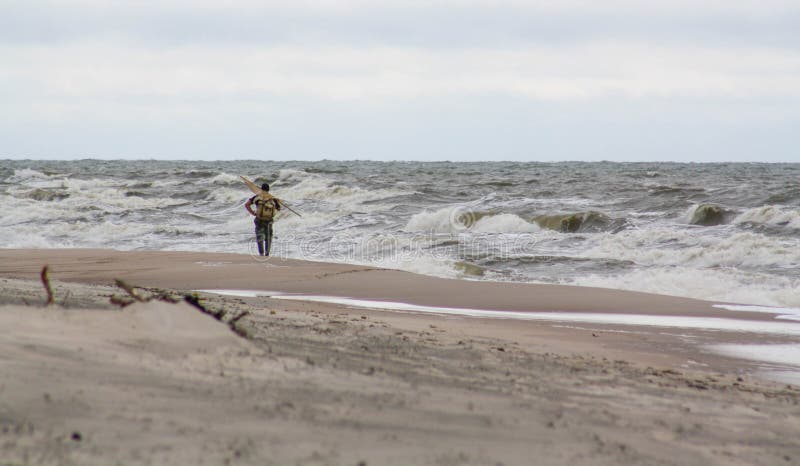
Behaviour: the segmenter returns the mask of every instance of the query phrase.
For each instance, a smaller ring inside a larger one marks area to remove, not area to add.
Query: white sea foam
[[[129,181],[106,178],[99,179],[97,178],[88,179],[66,178],[65,179],[57,180],[57,187],[61,187],[73,192],[77,193],[81,192],[90,193],[95,190],[103,188],[112,188],[119,189],[125,186]]]
[[[108,248],[128,250],[144,247],[152,242],[153,227],[143,224],[116,222],[91,223],[85,222],[61,223],[55,235],[46,228],[37,228],[38,224],[34,225],[29,224],[14,226],[4,229],[5,237],[3,246],[13,248],[70,248],[74,247],[93,248]],[[41,225],[50,225],[44,220]]]
[[[294,294],[277,291],[230,289],[202,289],[195,291],[228,296],[251,297],[269,297],[282,300],[320,302],[359,308],[365,308],[392,311],[452,315],[468,317],[520,320],[569,322],[582,322],[600,324],[636,326],[650,326],[672,328],[688,328],[740,332],[748,332],[785,335],[800,335],[800,325],[720,318],[707,318],[637,314],[585,313],[550,311],[529,312],[524,310],[514,311],[422,305],[401,302],[370,300],[339,296]]]
[[[590,275],[576,278],[565,283],[578,285],[631,290],[727,302],[785,307],[800,307],[800,280],[757,273],[747,272],[730,268],[705,269],[694,269],[687,267],[659,267],[657,268],[635,269],[627,273],[611,276]]]
[[[409,220],[404,228],[406,232],[460,233],[468,232],[475,233],[531,233],[541,231],[538,226],[530,223],[513,214],[504,214],[477,216],[471,212],[471,206],[463,206],[459,205],[442,208],[434,211],[424,211],[413,215]]]
[[[460,232],[466,228],[463,224],[458,224],[454,225],[452,220],[456,211],[456,207],[447,207],[432,211],[424,211],[413,215],[406,224],[404,230],[408,232],[422,232],[451,233]]]
[[[497,214],[499,215],[486,216],[479,219],[470,230],[479,233],[533,233],[541,230],[538,226],[528,222],[517,216],[512,214]]]
[[[724,318],[709,318],[636,314],[553,312],[505,311],[497,310],[418,305],[404,302],[381,301],[335,296],[293,294],[273,291],[226,289],[204,289],[195,291],[229,296],[252,297],[268,297],[281,300],[321,302],[359,308],[364,308],[400,312],[424,313],[479,318],[563,322],[583,322],[604,325],[647,326],[669,328],[678,328],[778,335],[800,336],[800,324],[754,321]],[[771,351],[774,360],[800,365],[800,358],[796,358],[796,352],[800,345],[747,345],[753,347],[759,346]],[[713,350],[718,351],[730,350],[735,351],[745,345],[714,345]],[[747,358],[752,355],[752,351],[744,351],[740,357]]]
[[[528,204],[538,205],[549,210],[549,208],[554,207],[559,210],[565,209],[568,206],[574,206],[580,210],[587,207],[591,207],[596,205],[597,201],[591,199],[583,198],[568,197],[566,198],[527,198],[526,200]]]
[[[775,307],[771,307],[752,305],[741,305],[717,304],[712,306],[714,307],[727,310],[743,312],[747,312],[766,313],[775,315],[776,319],[800,321],[800,308]]]
[[[309,242],[300,241],[298,245],[289,245],[287,252],[290,257],[319,259],[328,262],[345,263],[401,270],[427,275],[452,278],[459,277],[459,271],[454,267],[455,261],[437,254],[436,249],[428,249],[428,238],[416,238],[412,236],[381,235],[371,236],[356,235],[346,229],[336,233],[319,236],[317,241]],[[293,229],[280,226],[289,236],[294,236]]]
[[[0,244],[3,248],[26,248],[39,249],[62,248],[69,248],[76,247],[72,239],[65,239],[61,241],[55,241],[36,231],[33,231],[29,228],[12,228],[3,229],[4,236],[3,240]]]
[[[279,197],[292,201],[307,200],[318,200],[333,203],[346,203],[352,205],[407,194],[408,192],[398,190],[382,189],[366,189],[338,184],[333,180],[316,175],[306,174],[299,183],[282,189]]]
[[[239,176],[223,172],[211,178],[210,181],[212,184],[219,185],[240,185],[244,186],[243,182]]]
[[[385,268],[402,270],[425,275],[449,278],[456,278],[460,275],[454,264],[454,260],[437,258],[431,255],[419,255],[415,256],[407,255],[381,257],[376,260],[364,261],[356,261],[363,265],[371,265]]]
[[[67,197],[58,201],[37,201],[33,199],[15,199],[11,207],[1,213],[2,217],[7,217],[10,223],[17,223],[40,219],[46,219],[51,222],[61,219],[72,219],[83,216],[93,211],[123,214],[141,210],[157,210],[179,205],[186,204],[185,200],[177,198],[144,198],[137,196],[126,196],[121,190],[102,188]]]
[[[21,169],[15,169],[13,174],[4,181],[11,183],[16,183],[33,180],[46,180],[52,177],[39,171],[27,168]]]
[[[750,223],[770,225],[778,225],[800,230],[800,210],[777,206],[769,205],[746,210],[734,219],[734,223],[740,224],[745,223]]]
[[[302,217],[285,210],[280,211],[275,224],[275,228],[279,228],[286,231],[301,232],[312,232],[316,229],[332,223],[344,216],[346,213],[337,209],[327,209],[320,211],[313,211],[301,210]],[[316,231],[317,234],[323,234],[330,237],[334,232],[326,232]]]
[[[297,182],[308,177],[313,176],[312,174],[305,171],[294,169],[280,169],[278,177],[274,184],[284,184],[288,183]]]
[[[688,224],[690,223],[693,216],[698,207],[700,207],[700,204],[693,204],[686,208],[682,215],[678,216],[678,222]]]
[[[48,176],[43,174],[40,176],[33,176],[17,180],[13,176],[9,179],[14,185],[9,191],[10,194],[19,194],[34,188],[63,190],[72,194],[79,194],[98,189],[111,187],[120,188],[124,186],[125,182],[119,180],[109,179],[84,179],[70,178],[59,175]]]
[[[722,237],[696,234],[689,229],[659,227],[643,229],[628,230],[613,234],[602,234],[591,237],[592,246],[583,252],[582,256],[592,258],[611,258],[631,261],[643,265],[682,266],[703,267],[777,266],[796,267],[800,262],[800,249],[796,240],[789,238],[771,237],[757,233],[744,232]]]
[[[152,187],[159,188],[169,188],[181,185],[183,181],[179,179],[169,179],[167,180],[155,180],[150,182]],[[128,186],[133,186],[140,183],[137,180],[133,180],[128,183]]]
[[[237,189],[224,187],[218,187],[209,192],[208,198],[213,201],[228,205],[234,205],[239,204],[243,205],[244,201],[253,195],[249,191],[245,191],[241,189]]]
[[[728,356],[743,359],[768,362],[778,364],[795,366],[800,370],[800,344],[718,344],[705,347],[714,352]]]
[[[483,318],[567,322],[584,322],[598,324],[636,326],[649,326],[671,328],[687,328],[704,330],[771,334],[776,335],[800,335],[800,324],[741,320],[736,319],[632,314],[553,312],[502,311],[496,310],[428,306],[399,302],[379,301],[330,296],[277,294],[270,296],[275,299],[321,302],[357,307],[395,311],[427,313]]]
[[[800,385],[800,344],[719,344],[705,346],[706,350],[725,356],[764,363],[759,373],[763,377],[784,383]]]

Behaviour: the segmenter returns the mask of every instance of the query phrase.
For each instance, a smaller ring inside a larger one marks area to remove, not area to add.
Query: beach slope
[[[800,393],[796,388],[738,374],[735,360],[704,355],[664,332],[633,331],[617,326],[569,326],[504,319],[475,319],[352,308],[333,304],[199,293],[202,306],[220,321],[181,300],[195,289],[243,289],[392,300],[432,306],[458,306],[516,311],[633,312],[712,316],[722,311],[702,301],[600,289],[462,282],[357,266],[254,258],[240,255],[86,250],[0,250],[0,453],[2,460],[11,464],[303,464],[490,465],[539,464],[797,464],[800,460]],[[111,303],[131,297],[111,283],[115,277],[137,286],[142,297],[160,295],[178,303],[155,300],[122,307]],[[43,307],[44,291],[37,277],[44,263],[50,264],[57,306]],[[744,312],[742,319],[765,319]],[[684,368],[690,358],[699,365]]]

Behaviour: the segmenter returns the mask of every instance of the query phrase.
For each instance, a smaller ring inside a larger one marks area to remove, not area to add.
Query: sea
[[[120,250],[206,251],[251,254],[256,259],[252,219],[243,206],[251,194],[238,175],[271,185],[271,192],[300,215],[284,209],[275,220],[272,256],[385,267],[456,279],[579,285],[642,291],[728,302],[800,308],[800,164],[734,163],[717,164],[577,162],[542,163],[480,162],[269,161],[265,160],[222,161],[90,160],[56,161],[0,160],[0,248],[110,248]]]

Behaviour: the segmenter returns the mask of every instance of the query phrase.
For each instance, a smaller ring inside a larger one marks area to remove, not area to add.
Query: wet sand
[[[755,342],[766,340],[766,335],[693,329],[477,318],[356,308],[334,304],[200,293],[204,306],[223,315],[221,323],[185,304],[141,303],[123,308],[109,303],[110,296],[125,297],[127,293],[110,285],[116,277],[141,287],[158,288],[177,298],[196,289],[237,289],[350,297],[425,305],[528,312],[605,312],[773,321],[771,314],[725,311],[703,301],[602,289],[457,281],[343,264],[325,264],[225,254],[83,250],[0,250],[0,362],[0,440],[2,461],[29,464],[547,464],[800,464],[800,390],[756,377],[757,364],[700,350],[705,344]],[[43,309],[44,293],[37,274],[49,263],[58,306]],[[771,335],[770,342],[794,342],[794,337]],[[239,316],[233,327],[245,337],[236,336],[226,324]]]
[[[346,264],[325,263],[276,258],[263,258],[240,254],[165,252],[125,252],[106,250],[71,249],[55,250],[0,250],[0,276],[19,278],[37,278],[43,264],[49,264],[60,280],[87,283],[110,284],[114,278],[121,278],[140,285],[178,289],[245,289],[406,302],[419,305],[513,311],[603,312],[714,317],[730,316],[729,312],[712,307],[710,302],[644,293],[584,287],[468,281],[430,277],[407,272]],[[739,313],[737,318],[768,319],[763,314]]]

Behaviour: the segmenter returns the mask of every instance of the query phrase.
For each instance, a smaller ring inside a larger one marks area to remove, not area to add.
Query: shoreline
[[[434,277],[398,270],[351,264],[322,262],[274,257],[264,258],[247,254],[171,251],[122,251],[107,249],[0,249],[0,277],[21,278],[37,278],[43,264],[49,264],[55,277],[64,281],[103,284],[113,283],[110,275],[146,286],[159,286],[178,289],[230,289],[270,291],[384,301],[396,301],[428,306],[505,311],[606,312],[646,312],[664,315],[702,315],[710,317],[726,317],[731,313],[712,306],[729,303],[625,290],[567,285],[480,281]],[[763,313],[740,311],[737,318],[764,320]]]

